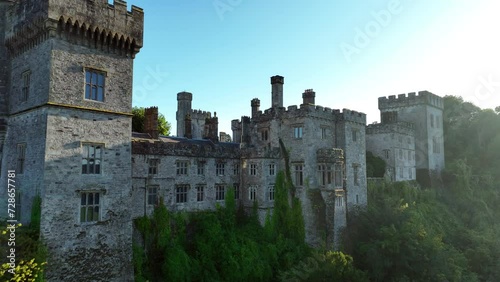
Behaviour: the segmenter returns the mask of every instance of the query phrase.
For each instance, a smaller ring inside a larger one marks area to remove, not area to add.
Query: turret
[[[277,75],[272,77],[271,76],[272,94],[272,107],[275,108],[279,108],[283,107],[283,91],[284,77],[282,76]]]
[[[153,139],[158,139],[159,135],[158,130],[158,108],[156,107],[145,108],[144,130],[144,132],[149,134]]]
[[[256,98],[255,98],[251,100],[252,116],[252,118],[255,118],[257,115],[259,111],[260,107],[260,100]]]
[[[187,114],[191,114],[192,108],[192,93],[186,92],[181,92],[177,94],[177,98],[178,104],[176,115],[177,127],[177,131],[176,135],[179,137],[184,137],[185,135],[185,119]]]

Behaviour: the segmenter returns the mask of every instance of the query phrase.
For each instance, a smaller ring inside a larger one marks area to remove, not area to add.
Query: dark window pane
[[[94,201],[93,200],[93,193],[89,193],[88,196],[88,205],[93,205]]]
[[[98,74],[98,85],[102,87],[103,85],[104,87],[104,75],[102,74]]]
[[[90,99],[91,97],[91,89],[90,85],[87,84],[86,86],[85,93],[85,97],[86,99]]]
[[[99,208],[97,205],[95,208],[94,206],[93,221],[98,221],[99,219]]]
[[[92,73],[92,84],[95,85],[97,84],[97,74],[96,73]]]
[[[86,194],[81,194],[81,204],[82,206],[86,205]]]
[[[94,199],[95,204],[98,205],[99,203],[99,195],[100,197],[99,193],[96,193]]]
[[[104,100],[103,97],[103,89],[104,88],[100,87],[98,89],[97,99],[98,101],[102,101]]]
[[[87,210],[87,222],[88,222],[92,221],[93,217],[93,209],[92,207],[88,207]]]
[[[91,72],[87,71],[86,74],[86,83],[90,83],[91,81]]]
[[[86,220],[86,209],[85,207],[81,207],[80,216],[80,222],[85,222]],[[83,197],[86,195],[82,194],[82,198]]]
[[[92,98],[90,99],[95,100],[97,99],[97,89],[94,85],[92,88]]]

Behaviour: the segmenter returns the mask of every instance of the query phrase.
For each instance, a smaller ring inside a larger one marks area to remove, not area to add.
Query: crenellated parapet
[[[406,94],[393,95],[386,97],[380,97],[378,100],[378,106],[379,110],[383,110],[395,108],[405,107],[419,105],[429,105],[440,109],[444,109],[444,103],[442,98],[428,91],[421,91],[417,93],[413,92]]]
[[[255,122],[261,122],[270,120],[276,117],[286,118],[309,117],[333,121],[339,120],[343,120],[366,124],[366,115],[363,113],[345,109],[341,111],[337,109],[333,109],[326,107],[318,106],[310,104],[303,104],[299,106],[295,105],[289,106],[286,108],[271,108],[264,111],[258,111],[252,119]]]
[[[25,0],[15,2],[9,9],[7,13],[7,21],[6,44],[11,54],[16,56],[36,46],[49,38],[58,37],[73,43],[132,58],[139,52],[143,45],[144,13],[142,9],[135,6],[128,12],[126,1],[114,0],[112,5],[105,0]]]
[[[337,119],[337,121],[343,121],[356,123],[366,125],[366,114],[365,114],[361,112],[354,111],[347,109],[343,109],[342,111],[338,110],[334,110],[334,113]]]
[[[189,113],[191,117],[192,120],[204,120],[208,118],[212,118],[212,116],[211,112],[207,111],[197,110],[191,110]]]
[[[396,133],[403,134],[411,136],[415,136],[415,126],[413,123],[405,122],[398,122],[396,123],[381,123],[371,124],[366,127],[366,134],[379,134]]]
[[[242,148],[241,151],[241,157],[249,159],[257,158],[278,159],[282,158],[281,157],[281,153],[280,148],[276,148],[256,147],[252,147],[248,148]]]

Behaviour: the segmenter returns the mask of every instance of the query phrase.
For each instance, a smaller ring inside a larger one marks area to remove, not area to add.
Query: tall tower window
[[[26,144],[24,143],[19,143],[21,144],[17,144],[17,166],[16,171],[19,175],[20,174],[24,173],[25,162],[26,148]]]
[[[82,158],[82,174],[101,174],[102,150],[103,146],[100,144],[83,143],[82,146],[83,151]]]
[[[30,83],[31,71],[27,70],[29,71],[25,71],[22,75],[22,79],[23,83],[21,96],[20,98],[21,102],[24,102],[28,100],[30,89]]]
[[[147,188],[147,201],[148,205],[156,205],[158,202],[158,193],[159,187],[156,185],[152,185]]]
[[[257,188],[253,186],[251,188],[250,186],[249,193],[249,200],[254,201],[256,200]]]
[[[294,138],[299,139],[303,137],[303,128],[300,126],[296,126],[298,127],[294,127]]]
[[[104,102],[104,95],[105,77],[105,73],[100,71],[90,69],[86,69],[85,72],[86,81],[85,84],[85,99],[90,100]]]
[[[294,177],[295,183],[293,183],[297,186],[303,186],[303,166],[305,166],[301,163],[297,163],[293,165],[294,169]]]
[[[80,217],[80,222],[95,222],[100,220],[100,192],[86,192],[81,194]]]

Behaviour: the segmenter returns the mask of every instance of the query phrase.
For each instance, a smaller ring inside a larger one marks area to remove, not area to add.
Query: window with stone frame
[[[188,200],[188,195],[189,185],[185,184],[180,184],[182,185],[176,185],[176,203],[186,203]]]
[[[270,176],[274,176],[276,172],[276,165],[274,163],[270,163],[272,164],[269,164],[269,174]]]
[[[340,163],[335,163],[334,166],[334,184],[335,188],[343,188],[343,177],[342,164]]]
[[[358,186],[359,184],[359,175],[360,165],[358,164],[353,164],[353,182],[355,186]]]
[[[257,173],[257,164],[253,163],[251,164],[250,165],[250,175],[255,176]]]
[[[217,162],[216,165],[216,175],[221,176],[225,175],[225,163],[223,162]]]
[[[404,176],[404,172],[402,167],[400,168],[399,169],[400,178],[403,178]]]
[[[240,175],[240,167],[239,163],[235,163],[234,165],[233,163],[233,175]]]
[[[216,184],[215,186],[215,190],[216,196],[215,194],[216,201],[221,201],[225,200],[225,185],[220,184]]]
[[[318,167],[318,172],[317,170],[318,176],[318,184],[321,186],[323,186],[331,184],[333,181],[333,173],[332,166],[329,164],[318,164],[317,169]]]
[[[269,133],[267,129],[263,129],[262,131],[261,129],[261,140],[263,141],[267,141],[269,138]]]
[[[302,163],[295,163],[293,164],[294,174],[294,182],[295,186],[303,186],[303,180],[304,180],[303,176],[303,172],[304,164]]]
[[[273,184],[268,187],[268,200],[270,201],[274,201],[275,197],[275,185]]]
[[[327,128],[325,127],[321,127],[321,139],[327,139]]]
[[[26,149],[26,143],[21,143],[17,144],[17,160],[16,173],[19,174],[23,174],[25,169],[25,165]]]
[[[358,138],[358,131],[357,129],[353,129],[351,132],[352,141],[355,142],[357,142]]]
[[[100,192],[91,191],[93,192],[84,192],[80,193],[81,202],[80,207],[80,223],[92,222],[96,222],[100,220]]]
[[[196,186],[197,198],[197,202],[201,202],[204,201],[205,189],[206,185],[204,184],[199,184],[197,185]]]
[[[29,70],[22,73],[22,79],[23,83],[21,91],[20,101],[23,102],[27,101],[29,97],[31,80],[31,71]]]
[[[205,173],[205,167],[206,161],[202,160],[201,160],[197,162],[197,174],[200,175],[204,175]]]
[[[343,207],[344,205],[344,198],[345,197],[341,196],[336,195],[335,199],[335,203],[336,207]]]
[[[158,196],[159,186],[157,185],[149,185],[147,188],[147,204],[150,205],[157,205],[158,203]]]
[[[150,175],[154,175],[158,174],[158,170],[160,161],[159,159],[148,159],[148,174]]]
[[[252,201],[256,201],[257,193],[257,187],[253,186],[250,186],[249,189],[249,200]]]
[[[82,143],[82,174],[101,174],[101,169],[103,150],[104,147],[103,144],[89,143]]]
[[[239,183],[235,183],[233,184],[234,190],[234,194],[235,200],[239,200],[240,198],[240,187]]]
[[[293,137],[296,139],[301,139],[303,136],[303,127],[301,126],[295,126],[293,129]]]
[[[385,149],[384,151],[383,149],[384,155],[384,157],[387,159],[389,159],[390,155],[390,150],[389,149]]]
[[[106,73],[98,70],[87,68],[85,70],[85,100],[91,100],[95,101],[104,102],[105,97],[105,81]]]
[[[189,162],[187,161],[177,161],[176,164],[176,174],[179,175],[188,175],[188,166]]]

